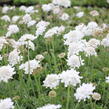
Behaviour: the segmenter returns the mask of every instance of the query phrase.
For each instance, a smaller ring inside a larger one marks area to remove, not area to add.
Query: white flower
[[[3,57],[0,55],[0,61],[1,61]]]
[[[16,49],[13,50],[13,51],[9,53],[9,57],[8,58],[9,64],[13,66],[17,64],[22,60],[22,56],[18,55],[21,53]]]
[[[12,98],[7,98],[5,99],[1,99],[0,102],[0,109],[14,109],[14,104],[12,100],[10,99]]]
[[[22,11],[24,11],[28,8],[25,6],[20,6],[19,10]]]
[[[80,31],[76,30],[72,30],[74,31],[71,31],[68,33],[64,35],[65,43],[65,45],[69,45],[70,43],[80,41],[84,36],[84,34]]]
[[[44,38],[49,38],[55,35],[59,35],[60,34],[63,32],[64,32],[65,28],[64,26],[59,26],[61,27],[55,26],[57,27],[54,27],[50,29],[45,33]]]
[[[99,12],[95,10],[94,10],[90,12],[90,15],[94,16],[98,16],[99,14]]]
[[[80,18],[84,16],[84,12],[80,12],[76,14],[76,17]]]
[[[13,24],[14,25],[9,25],[7,35],[6,33],[6,37],[10,37],[11,35],[19,32],[19,27],[18,26]]]
[[[52,10],[53,6],[53,4],[49,3],[50,4],[46,4],[42,5],[42,9],[44,12],[48,12]]]
[[[9,65],[6,66],[1,66],[0,69],[0,81],[7,82],[9,81],[7,80],[14,78],[12,76],[17,73],[13,70],[16,70]]]
[[[96,53],[95,48],[91,47],[86,47],[84,50],[84,51],[86,54],[86,56],[97,56],[97,51]]]
[[[79,76],[79,74],[80,72],[75,71],[77,70],[72,69],[70,70],[64,71],[60,74],[59,75],[59,76],[61,80],[61,82],[65,84],[65,87],[68,87],[70,85],[75,86],[81,82],[81,80],[79,80],[83,77]]]
[[[46,79],[42,82],[44,83],[43,86],[45,86],[47,89],[49,87],[51,89],[56,88],[59,84],[60,80],[59,82],[59,76],[56,74],[51,74],[47,75]]]
[[[27,24],[29,22],[32,20],[31,16],[29,14],[25,14],[22,19],[23,19],[23,23]]]
[[[6,14],[10,9],[8,6],[4,6],[2,9],[2,13]]]
[[[32,20],[27,23],[27,27],[30,27],[36,24],[36,21],[34,20]]]
[[[68,57],[69,57],[76,54],[76,55],[80,54],[78,53],[84,51],[85,46],[86,42],[85,40],[81,40],[81,41],[70,43],[69,47],[68,48]]]
[[[60,19],[64,21],[69,20],[69,15],[67,13],[63,13],[60,17]]]
[[[62,6],[66,8],[71,6],[71,1],[69,0],[53,0],[53,2],[52,3],[57,5]]]
[[[73,56],[68,57],[67,63],[70,67],[75,68],[77,67],[78,68],[83,65],[84,65],[83,61],[84,62],[84,60],[82,60],[80,56],[72,55]]]
[[[86,83],[88,84],[83,83],[80,87],[76,89],[76,93],[74,95],[78,101],[79,102],[82,100],[86,101],[85,100],[90,98],[90,97],[93,93],[94,89],[95,91],[95,85],[94,87],[92,83]]]
[[[48,104],[42,107],[36,108],[39,109],[59,109],[63,106],[59,105],[52,104]]]
[[[107,76],[106,79],[106,83],[109,83],[109,76]]]
[[[21,37],[19,40],[21,42],[27,41],[30,40],[32,41],[36,39],[38,37],[33,36],[35,35],[29,34],[25,34],[22,36]]]
[[[30,6],[25,9],[25,13],[34,13],[35,11],[34,12],[34,7],[32,6]]]
[[[105,47],[109,47],[109,34],[107,34],[107,35],[103,40],[102,38],[101,45],[103,45]]]
[[[107,0],[107,3],[109,3],[109,0]]]
[[[12,22],[15,23],[20,19],[20,16],[13,16],[12,18]]]
[[[45,21],[41,21],[37,23],[36,28],[37,28],[36,32],[36,36],[42,35],[45,31],[47,27],[50,23]]]
[[[40,63],[39,65],[40,62],[34,59],[34,60],[27,61],[26,63],[20,65],[19,68],[20,69],[21,69],[25,71],[24,73],[27,74],[32,74],[33,72],[33,70],[38,69],[36,68],[40,67]]]
[[[9,16],[7,15],[5,15],[1,17],[1,20],[3,20],[7,22],[10,22],[11,20]]]
[[[60,14],[61,12],[61,10],[59,6],[53,6],[53,10],[52,8],[53,14]]]
[[[44,58],[44,56],[40,54],[36,55],[35,59],[39,61],[42,61]]]
[[[93,38],[88,41],[88,46],[95,48],[96,48],[100,45],[100,41],[96,39]]]
[[[8,43],[5,38],[6,37],[0,37],[0,51],[1,51],[4,45],[7,44],[8,44]]]

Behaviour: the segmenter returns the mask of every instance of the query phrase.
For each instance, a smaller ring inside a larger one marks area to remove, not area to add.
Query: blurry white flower
[[[95,85],[94,87],[92,83],[86,83],[88,84],[83,83],[80,87],[76,89],[76,93],[74,95],[78,101],[79,102],[82,100],[86,101],[85,100],[90,98],[93,93],[94,89],[95,91]]]
[[[19,10],[21,11],[25,11],[27,7],[25,6],[20,6]]]
[[[28,61],[23,64],[22,63],[19,67],[19,69],[21,69],[25,71],[24,73],[27,74],[32,74],[33,72],[33,70],[38,69],[36,68],[40,67],[40,63],[39,65],[40,62],[34,59],[35,60],[32,60]]]
[[[72,30],[74,31],[71,31],[68,33],[64,35],[65,43],[63,44],[68,45],[71,44],[69,43],[80,41],[84,36],[84,34],[80,31],[76,30]]]
[[[99,12],[95,10],[94,10],[90,12],[90,15],[95,16],[99,16]]]
[[[10,99],[12,98],[7,98],[5,99],[1,99],[0,102],[0,109],[14,109],[14,104],[12,100]]]
[[[102,38],[101,45],[103,45],[104,47],[108,47],[109,45],[109,34],[107,34],[107,35],[103,40]]]
[[[9,43],[7,42],[5,37],[0,37],[0,51],[6,43],[7,44]]]
[[[95,48],[97,48],[100,44],[100,40],[98,40],[93,38],[88,41],[88,46]]]
[[[1,20],[3,20],[7,22],[10,22],[11,20],[9,16],[7,15],[5,15],[1,17]]]
[[[101,95],[98,93],[95,92],[92,94],[92,98],[97,101],[101,99]]]
[[[43,86],[47,87],[45,88],[50,88],[51,89],[55,88],[59,85],[60,79],[59,81],[59,76],[56,74],[51,74],[47,75],[47,76],[43,82],[44,83]]]
[[[64,83],[65,87],[68,87],[70,85],[75,86],[81,82],[81,80],[79,80],[83,77],[79,76],[79,74],[80,72],[75,71],[77,70],[72,69],[71,70],[63,71],[60,75],[59,73],[59,78],[60,78],[62,83]]]
[[[42,107],[36,108],[39,109],[59,109],[63,106],[59,105],[52,104],[48,104]]]
[[[84,50],[84,51],[86,54],[86,56],[97,56],[97,51],[96,53],[95,48],[91,47],[86,47]]]
[[[9,65],[5,66],[1,66],[0,69],[0,81],[7,82],[9,81],[7,80],[14,78],[12,77],[15,73],[16,75],[15,69],[13,68]]]
[[[8,58],[9,64],[13,66],[17,64],[22,60],[22,56],[20,56],[20,52],[16,49],[13,50],[13,51],[9,53],[9,57]]]
[[[109,0],[107,0],[107,3],[109,3]]]
[[[77,67],[78,68],[83,65],[84,65],[83,61],[84,62],[84,60],[82,60],[80,56],[72,55],[73,56],[68,57],[67,63],[70,67],[75,68]]]
[[[19,20],[20,16],[13,16],[12,18],[12,22],[15,23]]]
[[[69,0],[53,0],[53,2],[52,3],[57,5],[62,6],[66,8],[71,6],[71,1]]]
[[[0,62],[2,60],[2,56],[0,54]]]
[[[37,28],[36,32],[36,36],[42,35],[45,31],[47,27],[50,23],[42,20],[41,21],[37,23],[36,28]]]
[[[36,24],[36,21],[34,20],[32,20],[27,23],[27,27],[30,27]]]
[[[76,14],[76,17],[80,18],[84,16],[84,12],[80,12]]]
[[[22,19],[24,21],[22,22],[26,24],[32,20],[31,16],[29,14],[25,14]]]
[[[67,13],[63,13],[60,17],[60,19],[64,21],[69,20],[69,15]]]
[[[52,8],[53,14],[60,14],[61,12],[61,10],[59,6],[53,6],[53,10]]]
[[[34,7],[32,6],[30,6],[25,9],[25,13],[34,13]]]
[[[10,9],[8,6],[4,6],[2,9],[2,13],[6,14]]]
[[[35,59],[39,61],[42,61],[44,58],[44,56],[40,54],[36,55]]]
[[[54,5],[50,3],[48,4],[44,4],[42,5],[42,9],[44,12],[48,12],[52,10],[53,6]]]
[[[7,35],[6,33],[6,37],[10,37],[11,35],[19,32],[19,27],[18,26],[13,24],[14,25],[9,25]]]
[[[109,83],[109,76],[107,76],[106,79],[106,83]]]
[[[55,35],[59,35],[60,34],[63,32],[64,32],[65,28],[64,26],[59,26],[61,27],[55,26],[57,27],[54,27],[50,29],[45,33],[44,38],[49,38]]]

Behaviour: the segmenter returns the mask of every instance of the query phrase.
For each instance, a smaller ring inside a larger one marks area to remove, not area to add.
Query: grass
[[[81,10],[85,12],[85,16],[81,18],[78,18],[74,16],[78,11],[76,9],[72,8],[64,9],[65,13],[66,11],[70,16],[70,20],[67,22],[62,21],[57,18],[57,16],[52,15],[54,19],[50,19],[46,17],[49,16],[45,13],[39,8],[39,13],[37,14],[33,14],[31,15],[33,19],[38,21],[41,20],[49,21],[51,23],[49,27],[50,28],[54,26],[62,25],[66,26],[66,30],[65,33],[59,36],[54,36],[51,41],[49,41],[45,40],[43,36],[37,37],[39,38],[34,41],[35,47],[35,51],[29,50],[29,54],[27,55],[27,49],[23,50],[21,54],[24,56],[24,62],[28,61],[28,56],[30,60],[36,58],[34,57],[38,54],[43,54],[45,58],[41,63],[43,68],[39,71],[35,72],[35,74],[30,76],[31,75],[25,75],[22,71],[18,69],[19,65],[15,66],[17,73],[14,77],[15,78],[7,83],[0,82],[0,97],[1,99],[9,97],[13,98],[13,100],[15,103],[15,109],[36,109],[36,108],[44,105],[49,103],[58,104],[62,104],[62,109],[109,109],[109,94],[108,92],[109,88],[109,84],[105,83],[105,77],[109,74],[109,70],[104,72],[103,68],[109,68],[109,57],[108,48],[100,47],[98,48],[99,52],[97,57],[93,57],[93,56],[89,58],[84,57],[85,62],[85,66],[81,66],[78,70],[83,73],[80,74],[85,78],[81,81],[84,82],[91,82],[97,84],[96,88],[96,92],[99,92],[102,96],[101,100],[96,102],[93,100],[88,100],[85,102],[81,101],[83,102],[78,103],[74,97],[73,95],[73,91],[74,91],[74,93],[76,88],[70,87],[70,89],[63,87],[63,84],[58,87],[55,91],[57,95],[55,96],[57,97],[49,97],[48,94],[50,91],[49,87],[48,89],[44,87],[43,86],[43,81],[45,78],[47,74],[55,73],[58,74],[65,70],[69,68],[66,63],[66,57],[62,59],[60,59],[57,55],[63,52],[67,53],[67,48],[63,43],[63,35],[69,31],[70,30],[74,29],[74,27],[80,23],[84,23],[86,24],[91,21],[95,21],[99,24],[100,24],[104,23],[109,24],[109,13],[108,15],[109,9],[101,8],[93,7],[95,8],[87,8],[81,7]],[[20,32],[12,36],[13,39],[18,40],[24,33],[34,34],[36,30],[35,26],[31,27],[30,29],[26,27],[26,25],[17,24],[20,29]],[[10,52],[13,49],[9,46],[5,46],[1,52],[0,50],[0,52],[4,57],[4,58],[0,63],[1,66],[6,65],[8,64],[7,57],[5,57],[5,54]],[[0,21],[0,36],[4,36],[7,30],[6,29],[10,23],[7,23],[1,20]],[[17,7],[15,10],[8,13],[9,16],[11,17],[15,15],[19,15],[21,16],[25,14],[20,12],[19,11]],[[90,11],[95,9],[98,10],[101,16],[93,17],[89,14]],[[0,17],[4,15],[0,11]],[[67,90],[69,93],[69,95],[67,95]],[[66,107],[66,103],[68,103],[67,108]],[[68,100],[67,96],[69,96]],[[0,9],[1,11],[1,6]]]

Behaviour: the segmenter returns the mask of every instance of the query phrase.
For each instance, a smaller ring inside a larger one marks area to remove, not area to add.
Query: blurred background
[[[72,4],[72,6],[92,6],[105,7],[109,7],[109,0],[71,0]],[[33,5],[47,3],[51,2],[53,0],[0,0],[0,4],[5,4],[3,3],[7,4],[6,3],[8,4],[17,5]]]

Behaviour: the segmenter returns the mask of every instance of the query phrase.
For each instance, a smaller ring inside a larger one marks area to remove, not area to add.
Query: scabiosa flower
[[[14,104],[12,100],[10,99],[12,98],[7,98],[5,99],[1,99],[0,102],[0,109],[14,109]]]
[[[30,27],[36,24],[36,21],[35,20],[31,20],[31,21],[27,23],[27,27]]]
[[[42,9],[44,12],[48,12],[52,10],[53,6],[54,5],[50,3],[48,4],[44,4],[42,5]]]
[[[44,56],[40,54],[36,55],[35,59],[39,61],[42,61],[44,58]]]
[[[45,21],[41,21],[37,23],[36,28],[37,28],[36,32],[36,36],[42,35],[45,31],[47,27],[50,23]]]
[[[88,46],[95,48],[97,48],[100,44],[100,40],[98,40],[93,38],[88,41]]]
[[[72,69],[71,70],[63,71],[60,75],[59,73],[59,77],[61,81],[61,82],[65,84],[65,87],[68,87],[70,85],[75,86],[81,82],[81,80],[79,80],[83,77],[79,76],[79,74],[80,72],[75,71],[77,70]]]
[[[99,12],[95,10],[94,10],[90,12],[90,15],[95,16],[99,16]]]
[[[14,25],[9,25],[7,35],[6,33],[6,37],[12,36],[11,35],[19,32],[19,27],[18,26],[13,24]]]
[[[84,36],[84,34],[80,31],[76,30],[72,30],[74,31],[71,31],[68,33],[64,35],[65,43],[63,44],[68,45],[71,44],[69,43],[80,41]]]
[[[60,19],[64,21],[69,20],[69,15],[67,13],[63,13],[60,17]]]
[[[80,12],[76,14],[76,17],[80,18],[84,16],[84,12]]]
[[[1,17],[1,20],[4,20],[6,22],[10,22],[11,20],[9,16],[7,15],[5,15]]]
[[[0,54],[0,62],[2,60],[2,56]]]
[[[85,100],[90,98],[93,93],[94,89],[95,91],[95,86],[91,83],[86,83],[88,84],[83,83],[80,87],[76,89],[76,93],[74,95],[78,101],[79,102],[82,100],[86,101]]]
[[[13,16],[12,18],[12,22],[15,23],[20,19],[20,16]]]
[[[97,56],[97,51],[96,53],[95,48],[91,47],[87,47],[84,49],[84,53],[85,52],[87,57],[90,56]]]
[[[24,24],[26,24],[32,20],[31,16],[29,15],[31,14],[25,14],[22,19]]]
[[[84,60],[82,60],[80,56],[75,55],[71,55],[73,56],[68,57],[67,64],[72,68],[78,68],[83,65],[84,65]]]
[[[92,98],[97,101],[101,99],[101,95],[98,93],[95,92],[92,94]]]
[[[56,74],[51,74],[47,75],[46,79],[42,82],[44,83],[43,86],[46,86],[44,87],[48,88],[52,89],[57,87],[59,85],[60,79],[59,81],[59,76]]]
[[[8,44],[8,43],[5,37],[0,37],[0,51],[1,51],[4,45],[7,44]]]
[[[71,6],[71,1],[69,0],[53,0],[53,2],[52,3],[57,5],[62,6],[66,8]]]
[[[8,6],[4,6],[2,9],[2,13],[6,14],[10,9]]]
[[[16,49],[13,50],[13,51],[9,53],[9,57],[8,58],[9,64],[13,66],[17,64],[22,60],[22,56],[20,56],[20,52]]]
[[[34,72],[32,71],[40,67],[40,63],[39,65],[40,62],[34,59],[35,60],[32,60],[28,61],[23,64],[22,63],[19,67],[19,69],[26,71],[23,73],[28,74],[32,74]]]
[[[1,66],[0,69],[0,81],[7,82],[9,81],[7,80],[14,78],[12,77],[15,73],[16,75],[15,69],[9,65],[5,66]]]
[[[52,104],[48,104],[42,107],[36,108],[39,109],[59,109],[63,106],[59,105]]]

